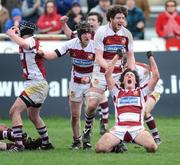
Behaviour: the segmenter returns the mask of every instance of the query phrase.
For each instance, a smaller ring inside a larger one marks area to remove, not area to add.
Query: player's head
[[[103,20],[102,16],[98,13],[96,12],[90,12],[87,17],[87,21],[90,25],[92,30],[97,30],[100,25],[102,24]]]
[[[21,38],[22,37],[25,35],[33,35],[35,31],[37,28],[35,24],[31,22],[27,21],[22,21],[19,26],[20,34]]]
[[[88,41],[88,43],[91,37],[91,29],[90,24],[84,21],[82,22],[80,22],[76,27],[78,38],[79,38],[81,42],[85,42]]]
[[[127,69],[122,73],[122,74],[119,81],[120,81],[121,85],[120,86],[125,89],[133,89],[139,87],[139,81],[140,83],[138,74],[135,70]]]
[[[110,22],[112,27],[114,31],[118,31],[121,27],[122,26],[126,25],[125,24],[125,21],[128,13],[128,9],[126,7],[118,5],[114,5],[116,6],[112,6],[108,11],[106,17],[107,17],[107,21],[109,21]]]

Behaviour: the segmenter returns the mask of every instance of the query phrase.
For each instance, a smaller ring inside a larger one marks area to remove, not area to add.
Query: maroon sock
[[[154,120],[153,116],[151,116],[147,118],[146,117],[145,121],[148,127],[151,132],[152,136],[155,138],[159,138],[159,135],[158,130],[156,126],[155,120]]]

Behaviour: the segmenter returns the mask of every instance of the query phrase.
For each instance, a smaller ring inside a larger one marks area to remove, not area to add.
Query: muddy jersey
[[[25,42],[29,45],[29,49],[24,49],[26,48],[19,47],[19,52],[22,65],[23,69],[23,76],[25,79],[34,80],[41,80],[45,78],[46,76],[46,72],[44,64],[44,62],[43,58],[37,55],[37,51],[39,47],[39,41],[37,40],[33,37],[28,37],[30,38],[25,39]]]
[[[92,40],[90,40],[89,44],[84,48],[82,48],[80,41],[78,38],[75,38],[68,41],[62,46],[59,48],[55,50],[57,54],[57,55],[61,56],[65,55],[65,54],[70,56],[72,61],[72,65],[71,78],[72,82],[73,80],[80,83],[81,78],[84,77],[91,77],[91,73],[92,74],[95,57],[94,49],[94,45]]]
[[[133,90],[129,90],[121,88],[116,84],[112,90],[111,89],[111,94],[114,102],[115,112],[115,116],[116,124],[120,126],[142,126],[143,124],[144,110],[145,102],[144,98],[151,92],[147,86],[147,85],[141,88],[140,87]]]

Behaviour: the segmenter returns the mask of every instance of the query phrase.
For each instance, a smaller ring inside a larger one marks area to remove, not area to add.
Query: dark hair
[[[72,6],[71,7],[71,8],[76,7],[81,7],[80,3],[78,2],[73,2]]]
[[[92,16],[97,16],[98,21],[100,24],[101,25],[103,21],[103,18],[99,13],[95,12],[90,12],[87,17]]]
[[[47,0],[44,7],[44,13],[47,14],[47,7],[48,3],[53,3],[54,5],[55,10],[56,10],[56,6],[53,0]]]
[[[119,81],[120,81],[120,85],[122,88],[126,88],[124,86],[123,80],[124,81],[125,74],[128,72],[132,72],[135,76],[136,81],[135,88],[139,87],[140,85],[139,75],[138,75],[137,71],[129,69],[126,69],[121,75]]]
[[[108,11],[106,17],[107,17],[107,21],[110,21],[111,18],[114,19],[115,15],[119,13],[125,14],[124,15],[126,18],[128,14],[128,9],[126,7],[118,5],[116,5],[111,7],[108,9]]]
[[[77,31],[78,38],[81,40],[81,38],[82,34],[87,33],[91,33],[91,29],[90,24],[85,21],[83,21],[79,23],[75,26]]]
[[[21,37],[25,35],[33,35],[35,31],[36,29],[37,31],[37,26],[33,23],[29,21],[24,21],[20,22],[19,28],[20,32],[20,35]]]
[[[173,2],[176,8],[177,4],[177,1],[175,0],[168,0],[165,2],[165,6],[167,9],[167,5],[169,2]]]

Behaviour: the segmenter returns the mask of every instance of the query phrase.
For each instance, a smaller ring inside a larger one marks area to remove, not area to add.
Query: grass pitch
[[[108,153],[110,154],[95,154],[94,147],[96,142],[100,136],[99,133],[99,121],[97,120],[95,121],[92,138],[93,150],[87,151],[80,150],[78,151],[68,149],[72,142],[72,135],[69,120],[62,118],[46,118],[45,121],[49,131],[49,135],[51,140],[55,147],[55,150],[47,151],[39,151],[41,150],[33,151],[25,151],[21,153],[16,153],[0,152],[0,165],[175,165],[173,164],[180,165],[180,118],[156,118],[156,120],[161,137],[162,141],[158,151],[155,153],[146,153],[143,148],[133,144],[128,144],[128,151],[122,154]],[[30,136],[34,137],[38,136],[33,126],[29,120],[24,120],[24,129]],[[8,125],[11,123],[7,120],[0,120]],[[110,126],[114,125],[113,124],[113,119],[110,120]],[[85,124],[82,120],[82,126]]]

